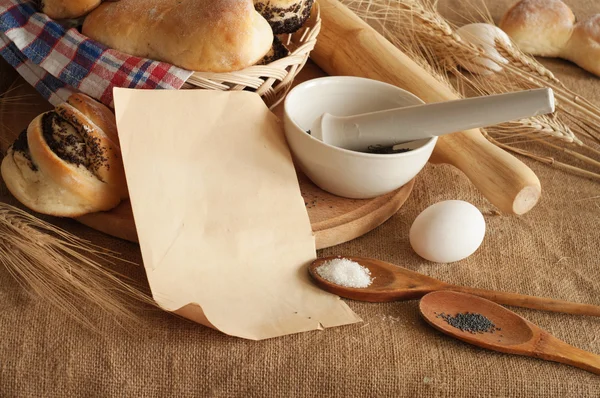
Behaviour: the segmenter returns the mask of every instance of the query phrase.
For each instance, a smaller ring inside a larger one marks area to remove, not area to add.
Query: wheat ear
[[[90,243],[11,205],[0,203],[0,261],[6,268],[26,290],[50,303],[90,329],[98,331],[89,314],[89,304],[109,315],[120,325],[125,326],[141,322],[141,317],[133,311],[133,306],[147,307],[154,304],[150,296],[130,282],[126,283],[124,277],[102,265],[99,261],[109,265],[117,259],[116,253],[101,248]]]
[[[538,117],[491,128],[486,136],[494,143],[506,149],[513,145],[529,142],[542,143],[545,147],[547,140],[559,139],[564,143],[555,149],[585,162],[592,167],[597,167],[598,162],[594,159],[563,147],[562,145],[571,145],[595,155],[599,152],[583,142],[574,134],[573,129],[579,133],[596,139],[598,129],[596,119],[600,117],[600,110],[588,101],[569,90],[546,68],[514,47],[498,46],[498,50],[509,62],[502,72],[485,79],[464,73],[456,66],[466,64],[478,58],[493,59],[481,49],[461,39],[450,24],[437,11],[435,2],[424,0],[367,0],[344,2],[362,18],[373,26],[399,48],[412,56],[426,60],[431,69],[438,70],[438,77],[450,73],[454,79],[441,79],[448,85],[452,85],[464,96],[468,96],[470,91],[485,95],[538,87],[550,87],[554,89],[559,111],[552,118]],[[545,157],[531,153],[523,148],[513,151],[550,164],[559,164],[553,158],[551,162]],[[568,165],[562,168],[572,170],[581,170],[574,166]],[[588,176],[596,174],[582,170],[580,174]],[[561,121],[559,116],[563,116],[569,124]]]

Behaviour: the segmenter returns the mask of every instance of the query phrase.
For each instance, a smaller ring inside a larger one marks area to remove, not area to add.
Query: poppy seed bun
[[[293,33],[300,29],[310,15],[314,0],[254,0],[254,4],[256,9],[270,24],[275,34]]]
[[[67,102],[59,105],[52,111],[44,113],[36,117],[9,148],[1,164],[1,174],[8,189],[19,201],[32,210],[45,214],[66,217],[75,217],[94,212],[110,210],[115,207],[128,196],[125,175],[118,142],[113,141],[105,131],[93,122],[94,116],[78,110]],[[77,101],[81,108],[94,109],[104,106],[89,97],[77,93]],[[110,127],[116,129],[116,125]]]

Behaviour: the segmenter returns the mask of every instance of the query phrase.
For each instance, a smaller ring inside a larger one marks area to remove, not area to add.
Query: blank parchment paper
[[[358,322],[360,318],[340,299],[315,287],[309,279],[306,266],[316,257],[314,237],[280,121],[271,113],[257,94],[248,92],[223,92],[208,90],[146,90],[114,89],[116,115],[129,191],[145,268],[154,299],[162,307],[230,335],[256,340]]]

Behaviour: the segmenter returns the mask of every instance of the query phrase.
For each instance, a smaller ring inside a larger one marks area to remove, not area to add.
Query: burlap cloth
[[[0,266],[0,397],[159,397],[210,396],[221,397],[358,396],[457,397],[461,396],[600,397],[600,377],[576,368],[535,359],[490,352],[460,342],[434,331],[419,318],[416,301],[382,304],[347,302],[363,318],[365,323],[256,342],[233,338],[160,311],[149,312],[144,328],[126,333],[106,317],[96,317],[102,336],[91,333],[39,299],[29,296]],[[450,166],[427,166],[418,179],[412,197],[392,219],[366,236],[319,253],[323,255],[358,255],[383,259],[452,283],[591,303],[600,305],[600,184],[524,159],[543,181],[543,200],[525,216],[502,216],[477,192],[463,174]],[[473,203],[484,213],[488,228],[483,245],[471,258],[450,265],[433,265],[417,257],[410,248],[407,235],[412,221],[426,206],[445,199],[461,199]],[[600,319],[520,309],[514,310],[574,346],[600,354]],[[600,80],[563,61],[543,61],[569,86],[600,103]],[[58,224],[100,245],[121,252],[125,258],[142,264],[138,247],[95,232],[76,223],[63,221]],[[600,12],[600,4],[593,0],[570,0],[578,17]],[[497,21],[511,0],[487,1]],[[119,266],[119,270],[145,283],[142,267]],[[446,11],[460,16],[463,1],[443,1]],[[4,188],[1,200],[14,203]]]

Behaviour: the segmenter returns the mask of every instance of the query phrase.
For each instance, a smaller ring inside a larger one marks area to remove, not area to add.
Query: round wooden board
[[[301,190],[315,237],[316,247],[320,249],[337,245],[349,241],[365,234],[383,223],[399,210],[409,196],[414,186],[414,179],[401,188],[389,194],[368,200],[355,200],[338,197],[321,190],[306,177],[300,174],[299,181]],[[90,227],[116,237],[137,242],[137,235],[130,202],[126,201],[110,212],[95,213],[86,215],[76,220]]]
[[[387,220],[399,210],[409,196],[414,186],[414,180],[392,193],[369,200],[355,200],[338,197],[321,190],[299,172],[299,182],[314,233],[318,249],[329,247],[354,239],[372,230]],[[36,115],[53,108],[33,87],[18,77],[11,87],[10,97],[21,97],[21,101],[10,103],[0,103],[0,115],[2,119],[0,125],[0,141],[3,152]],[[131,207],[128,200],[109,212],[89,214],[77,219],[81,223],[110,235],[137,243],[137,235]],[[295,83],[325,75],[318,67],[309,62]],[[281,118],[281,106],[274,112]],[[8,75],[11,80],[16,76],[13,72],[2,76]]]

